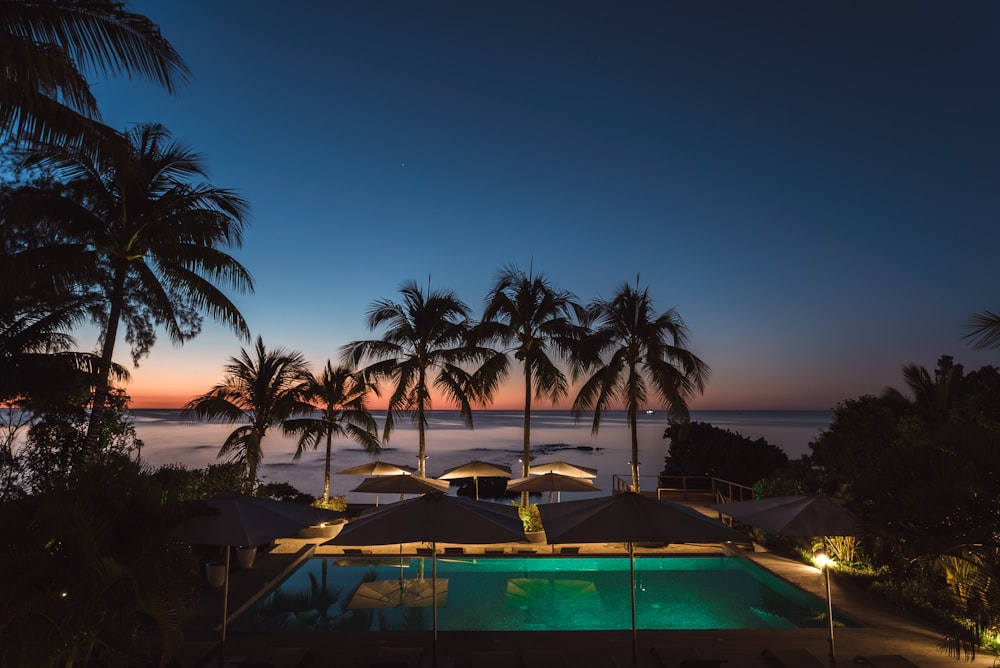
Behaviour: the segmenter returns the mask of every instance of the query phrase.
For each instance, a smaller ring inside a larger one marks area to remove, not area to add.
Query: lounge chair
[[[864,655],[855,658],[855,663],[862,666],[868,666],[872,668],[919,668],[916,664],[912,662],[900,655]]]
[[[488,548],[484,550],[484,556],[500,556],[505,554],[505,550],[502,548]]]
[[[458,555],[465,555],[465,548],[461,547],[444,547],[444,554],[453,556]]]
[[[766,649],[762,652],[762,656],[776,666],[780,668],[828,668],[828,664],[822,661],[809,651],[803,648],[791,648],[793,649],[772,650]]]
[[[580,550],[580,546],[563,546],[559,548],[559,554],[579,554]]]
[[[700,651],[693,647],[653,645],[650,651],[653,656],[663,668],[717,668],[726,662],[726,660],[709,658],[704,657]]]
[[[522,668],[569,668],[570,664],[562,651],[554,649],[525,649],[521,651]]]
[[[364,550],[360,548],[342,548],[342,553],[345,555],[350,555],[354,556],[366,554]]]
[[[420,668],[423,649],[420,647],[379,647],[375,656],[369,663],[369,668]]]
[[[298,668],[303,665],[310,655],[310,650],[306,648],[288,647],[268,647],[252,659],[245,660],[236,664],[239,668]]]
[[[466,665],[470,668],[518,668],[519,666],[517,653],[515,651],[503,650],[479,650],[470,652]]]

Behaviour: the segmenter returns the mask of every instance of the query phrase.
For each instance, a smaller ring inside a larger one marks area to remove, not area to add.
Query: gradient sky
[[[150,0],[127,3],[156,22],[194,72],[194,80],[175,97],[141,81],[94,82],[106,123],[120,129],[137,122],[159,122],[205,156],[212,184],[238,190],[252,205],[251,225],[238,257],[256,278],[256,294],[237,298],[255,336],[304,353],[318,368],[349,340],[381,336],[364,328],[365,311],[374,299],[395,298],[404,280],[455,290],[477,313],[498,269],[507,264],[533,268],[583,300],[609,296],[625,281],[648,285],[659,311],[675,306],[690,328],[690,346],[714,371],[707,392],[691,402],[695,409],[819,409],[902,382],[900,368],[911,362],[933,367],[939,355],[950,354],[969,369],[1000,361],[997,351],[975,351],[962,339],[964,322],[976,311],[1000,308],[996,255],[1000,242],[1000,4],[993,2],[518,2],[360,2]],[[222,364],[244,344],[228,331],[208,323],[202,336],[177,349],[163,336],[128,386],[136,407],[178,406],[222,379]],[[517,388],[495,407],[520,407]],[[122,341],[118,360],[129,361]]]

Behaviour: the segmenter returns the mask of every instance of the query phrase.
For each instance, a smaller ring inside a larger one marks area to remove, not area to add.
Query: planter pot
[[[225,564],[222,562],[207,562],[205,568],[206,579],[209,586],[215,588],[223,587],[225,580]]]
[[[345,523],[339,522],[334,524],[322,525],[308,527],[299,531],[297,535],[301,538],[332,538],[339,534]]]
[[[525,535],[530,543],[546,543],[545,531],[533,531],[531,532],[525,532]]]
[[[236,561],[239,568],[244,569],[250,569],[254,563],[257,547],[238,547],[236,550]]]

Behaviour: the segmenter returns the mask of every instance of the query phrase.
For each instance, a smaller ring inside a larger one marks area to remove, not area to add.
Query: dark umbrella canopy
[[[300,504],[247,496],[235,495],[215,497],[204,501],[211,514],[187,518],[174,531],[174,536],[191,544],[214,545],[257,546],[278,538],[291,536],[306,527],[337,519],[341,513]]]
[[[391,475],[367,478],[351,491],[356,492],[383,493],[416,494],[423,494],[433,492],[446,492],[450,486],[447,482],[413,475]]]
[[[440,493],[430,493],[417,497],[373,509],[347,524],[338,535],[325,543],[337,545],[380,545],[409,542],[430,542],[434,544],[432,552],[432,661],[437,664],[437,578],[436,573],[437,555],[436,542],[480,544],[515,541],[524,542],[523,524],[514,506],[469,500]]]
[[[526,478],[520,478],[508,481],[507,491],[512,492],[585,492],[602,491],[590,479],[570,476],[551,472],[538,475],[533,475]]]
[[[843,536],[856,535],[859,529],[858,520],[836,499],[825,494],[803,496],[772,497],[759,500],[726,503],[710,506],[723,514],[771,534],[786,536]]]
[[[514,506],[474,501],[441,493],[431,493],[372,509],[346,524],[340,533],[326,544],[340,545],[380,545],[411,542],[441,542],[478,544],[517,541],[524,541],[523,524]]]
[[[230,560],[230,546],[257,546],[278,538],[291,536],[306,527],[337,519],[341,513],[300,504],[234,494],[209,499],[204,502],[211,514],[195,516],[186,519],[171,532],[179,539],[192,544],[225,546],[225,570],[219,666],[225,662]]]
[[[631,596],[632,662],[638,663],[635,601],[634,544],[638,542],[699,543],[716,543],[746,540],[742,534],[685,506],[666,501],[660,501],[632,492],[624,492],[604,497],[539,506],[539,510],[547,541],[551,543],[575,542],[579,543],[622,542],[627,544],[629,553]]]
[[[582,542],[633,542],[710,543],[747,540],[744,535],[685,506],[667,501],[660,501],[632,492],[624,492],[609,496],[541,506],[539,510],[549,543]]]

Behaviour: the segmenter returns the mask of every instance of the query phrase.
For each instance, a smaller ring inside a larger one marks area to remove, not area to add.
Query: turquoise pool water
[[[438,630],[530,631],[535,630],[618,630],[631,628],[628,558],[616,557],[498,557],[438,557],[439,604]],[[338,557],[316,557],[305,562],[275,589],[260,599],[229,627],[236,631],[431,630],[432,621],[430,602],[431,558],[349,560]],[[732,629],[825,627],[825,603],[740,557],[642,557],[636,557],[636,616],[638,629]]]

